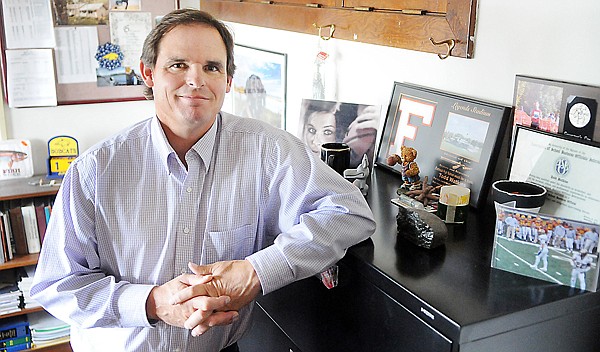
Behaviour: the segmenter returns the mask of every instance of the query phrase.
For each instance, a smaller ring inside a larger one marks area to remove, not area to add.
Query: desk
[[[345,351],[393,351],[504,352],[597,351],[600,347],[596,334],[600,329],[600,293],[590,293],[490,268],[495,215],[491,206],[480,210],[471,210],[465,225],[449,226],[449,237],[444,246],[431,250],[423,249],[397,237],[395,217],[398,208],[390,203],[400,180],[397,175],[376,167],[371,177],[368,200],[377,222],[377,230],[370,239],[351,248],[340,262],[340,285],[328,291],[315,277],[302,280],[258,299],[255,308],[255,325],[240,343],[243,352],[264,351],[324,352]],[[251,344],[253,339],[261,341],[257,349]]]

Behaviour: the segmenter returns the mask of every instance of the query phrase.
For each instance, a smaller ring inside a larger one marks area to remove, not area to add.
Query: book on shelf
[[[20,255],[24,255],[28,254],[27,238],[26,237],[22,211],[20,206],[9,209],[10,224],[12,231],[12,235],[14,239],[15,243],[15,254]]]
[[[32,347],[32,337],[27,318],[25,315],[13,316],[15,317],[3,318],[0,321],[0,352],[7,351],[19,351],[28,349]]]
[[[35,211],[38,229],[40,245],[44,242],[43,241],[45,234],[47,225],[46,212],[45,207],[46,209],[46,205],[42,204],[39,204],[35,206]]]
[[[4,283],[2,288],[0,288],[0,315],[7,314],[20,311],[23,305],[23,300],[22,293],[19,289],[16,283]]]
[[[50,216],[52,212],[53,201],[51,204],[46,205],[45,209],[46,219],[46,223],[48,224],[50,220]]]
[[[35,266],[31,266],[22,268],[24,273],[21,275],[20,280],[17,285],[22,294],[24,308],[30,308],[41,307],[40,303],[35,300],[31,297],[30,291],[35,273]]]
[[[12,346],[8,346],[3,348],[0,348],[0,352],[14,352],[26,350],[30,349],[32,347],[32,343],[31,342],[27,342],[22,344]]]
[[[32,254],[35,253],[39,253],[41,248],[40,243],[40,238],[38,230],[38,226],[35,207],[32,203],[21,207],[22,214],[27,245],[28,253]]]
[[[31,346],[31,335],[27,335],[21,337],[8,339],[0,340],[0,348],[4,348],[16,346],[25,344],[29,344],[29,349]]]
[[[35,347],[40,347],[57,344],[68,340],[70,336],[70,325],[62,321],[45,311],[42,311],[29,314],[30,327],[31,329],[32,342]]]
[[[0,255],[0,264],[5,262],[9,260],[8,255],[8,251],[7,253],[8,248],[6,240],[5,227],[3,217],[4,217],[4,213],[0,211],[0,232],[2,247],[2,255]]]
[[[2,229],[4,232],[3,234],[5,238],[6,242],[6,247],[3,247],[4,257],[5,261],[12,260],[14,255],[14,236],[12,235],[12,231],[10,223],[10,215],[6,212],[0,212],[0,216],[2,217],[2,225],[3,225]]]
[[[0,243],[2,251],[0,254],[0,264],[13,259],[15,255],[22,255],[38,253],[40,252],[43,240],[51,213],[52,205],[51,201],[37,199],[28,204],[24,204],[19,201],[10,204],[10,206],[0,203]]]
[[[10,339],[15,338],[31,335],[28,321],[26,315],[21,315],[13,317],[6,318],[0,319],[0,340]]]

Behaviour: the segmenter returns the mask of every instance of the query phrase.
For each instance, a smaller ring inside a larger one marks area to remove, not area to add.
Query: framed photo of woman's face
[[[351,149],[350,168],[355,168],[360,165],[365,154],[371,167],[373,163],[374,153],[380,114],[380,106],[309,99],[303,99],[300,114],[301,118],[298,135],[316,156],[320,156],[320,148],[322,144],[338,142],[347,144]]]

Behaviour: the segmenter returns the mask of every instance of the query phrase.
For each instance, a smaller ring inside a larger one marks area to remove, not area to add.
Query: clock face
[[[569,120],[573,126],[577,128],[581,128],[585,126],[590,122],[591,116],[591,112],[589,108],[586,104],[582,103],[575,103],[569,111]]]

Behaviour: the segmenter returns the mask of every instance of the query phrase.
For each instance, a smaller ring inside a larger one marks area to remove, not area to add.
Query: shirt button
[[[189,234],[190,233],[190,229],[189,227],[185,227],[183,230],[183,231],[185,234]]]
[[[186,190],[187,193],[191,193],[193,189],[191,188],[193,187],[188,187]]]

